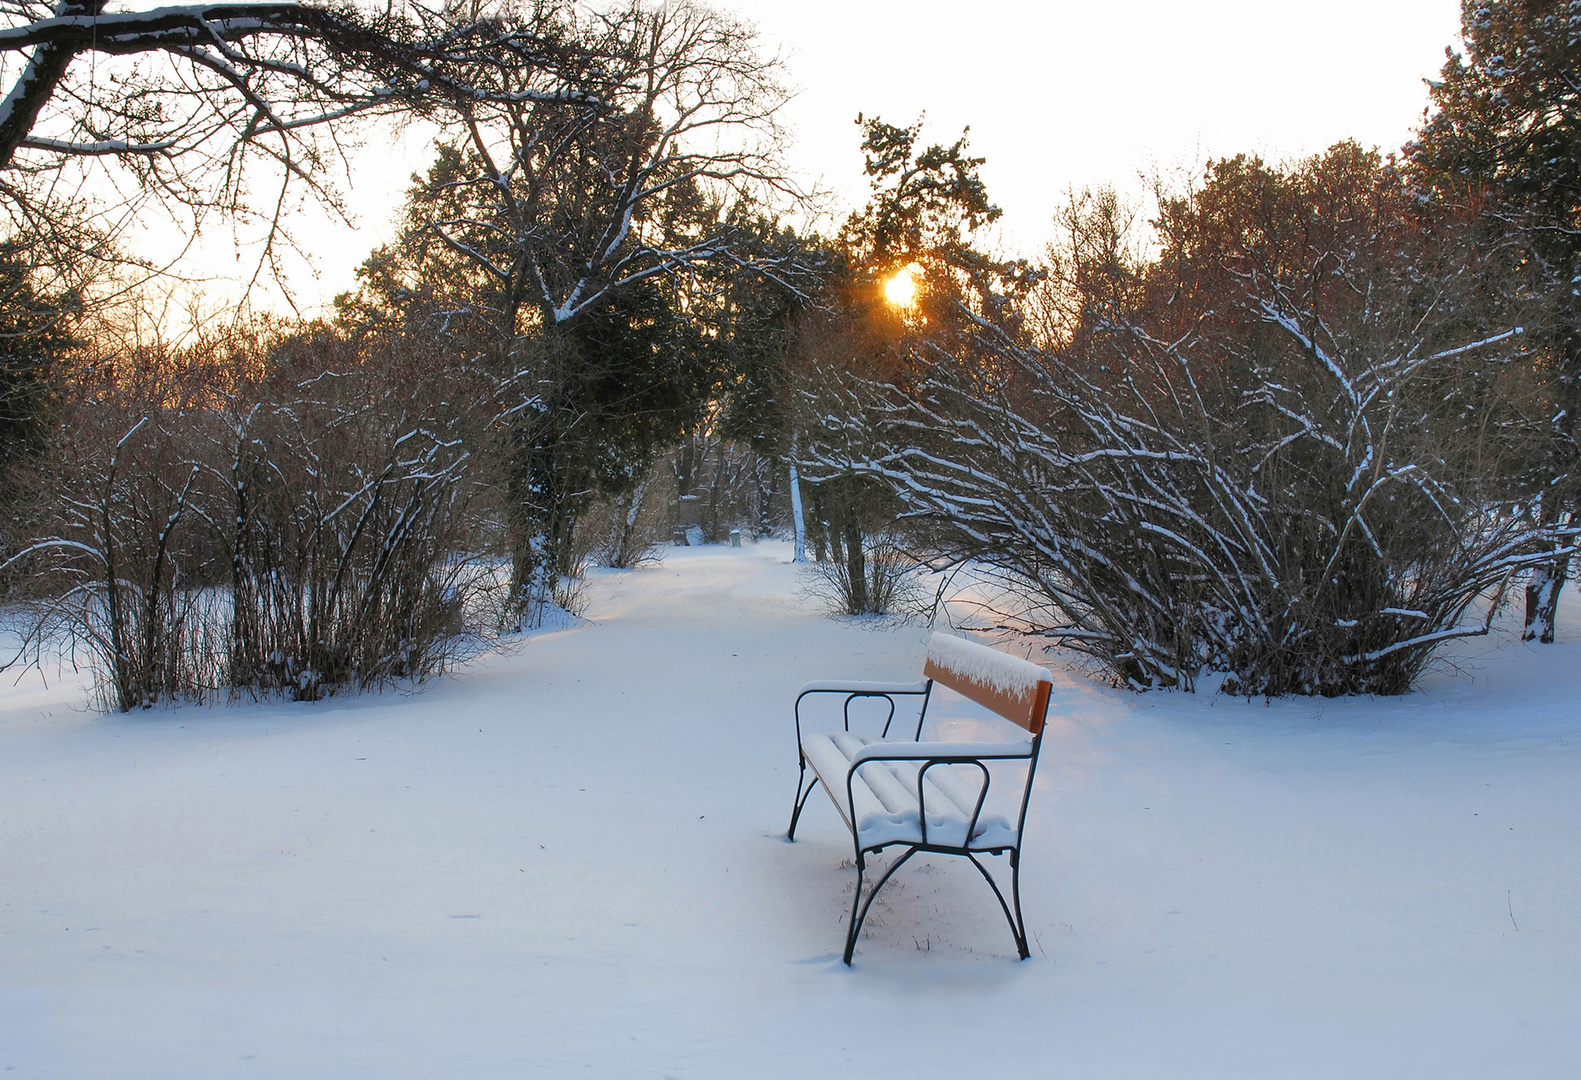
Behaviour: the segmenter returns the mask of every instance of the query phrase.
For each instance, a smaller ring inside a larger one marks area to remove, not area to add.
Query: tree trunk
[[[1526,588],[1526,616],[1522,639],[1528,641],[1535,639],[1544,644],[1554,644],[1556,613],[1559,596],[1568,574],[1569,556],[1561,556],[1551,563],[1534,570]]]
[[[715,463],[708,501],[708,519],[704,529],[705,539],[711,542],[718,542],[725,534],[721,522],[720,498],[726,480],[727,450],[723,440],[716,440],[713,445],[715,456]]]
[[[633,565],[638,553],[638,546],[635,542],[638,520],[650,481],[646,475],[638,484],[629,497],[629,507],[626,506],[628,496],[623,496],[616,502],[617,510],[624,508],[625,514],[616,516],[616,546],[611,562],[614,566],[624,568]]]
[[[559,429],[552,415],[540,418],[518,437],[518,463],[511,471],[509,494],[514,523],[511,532],[512,579],[511,588],[512,603],[525,626],[540,626],[547,605],[551,603],[569,551],[566,534],[570,519],[564,463],[559,458]]]
[[[848,499],[844,511],[843,529],[849,593],[850,614],[867,614],[871,608],[867,584],[863,539],[853,499]]]
[[[815,555],[816,562],[821,563],[829,559],[836,562],[843,561],[838,530],[832,527],[830,521],[831,514],[827,511],[828,493],[823,485],[814,488],[813,496]]]
[[[1560,594],[1567,579],[1570,559],[1568,555],[1558,556],[1552,562],[1534,570],[1527,584],[1525,623],[1522,635],[1524,641],[1536,640],[1544,644],[1554,644],[1557,606]],[[1540,508],[1540,519],[1543,524],[1551,526],[1559,523],[1565,515],[1551,489],[1544,493]]]
[[[793,563],[803,563],[807,562],[806,549],[806,529],[797,467],[793,459],[789,466],[790,495],[794,530],[794,544]]]

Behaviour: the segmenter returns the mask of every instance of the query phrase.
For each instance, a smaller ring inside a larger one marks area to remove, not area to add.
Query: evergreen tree
[[[1542,492],[1542,512],[1550,522],[1575,513],[1578,481],[1575,416],[1581,402],[1581,184],[1581,2],[1549,0],[1464,0],[1461,10],[1465,54],[1449,53],[1439,81],[1431,84],[1432,108],[1417,141],[1407,148],[1412,161],[1438,197],[1480,203],[1505,237],[1519,242],[1526,252],[1525,279],[1513,284],[1535,289],[1549,299],[1547,325],[1541,328],[1550,354],[1546,379],[1552,431],[1534,486]],[[1557,600],[1570,566],[1561,556],[1533,575],[1527,590],[1526,638],[1552,642]]]
[[[62,366],[68,353],[78,344],[70,326],[77,308],[75,294],[47,295],[37,287],[25,250],[14,243],[0,243],[0,538],[5,536],[16,506],[20,473],[36,462],[47,445],[50,415],[56,400]]]
[[[773,260],[761,262],[750,251],[755,239],[734,210],[767,190],[787,190],[777,159],[780,139],[772,117],[783,94],[749,27],[698,5],[681,3],[658,8],[632,3],[580,26],[611,61],[601,69],[600,109],[591,114],[576,101],[532,98],[480,107],[408,196],[408,226],[397,251],[378,254],[367,269],[369,285],[443,335],[466,335],[492,354],[500,384],[498,427],[508,438],[507,520],[518,604],[530,620],[553,595],[558,578],[573,569],[569,543],[580,508],[595,493],[612,495],[640,480],[657,449],[680,441],[727,381],[729,286],[737,273],[786,280]]]
[[[826,553],[834,563],[841,600],[849,614],[881,612],[880,598],[890,594],[878,565],[869,565],[866,549],[894,526],[900,505],[884,485],[856,474],[851,463],[865,458],[875,418],[863,415],[850,388],[861,381],[907,388],[922,365],[919,355],[927,349],[952,348],[969,335],[977,316],[1008,325],[1037,275],[1025,261],[998,259],[980,246],[980,231],[1002,215],[990,200],[979,170],[985,159],[969,155],[967,131],[951,144],[920,145],[921,122],[902,128],[875,117],[857,116],[871,192],[867,206],[849,217],[840,233],[821,303],[798,322],[789,359],[802,397],[795,439],[803,472],[812,483],[810,536],[822,562]],[[914,292],[903,307],[886,295],[886,285],[907,276]]]

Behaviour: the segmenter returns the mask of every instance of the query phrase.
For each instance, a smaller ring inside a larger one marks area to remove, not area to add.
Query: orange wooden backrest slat
[[[938,683],[948,687],[1036,735],[1040,733],[1044,722],[1052,683],[1040,680],[1020,693],[1012,693],[978,681],[939,663],[930,656],[924,665],[924,675]]]

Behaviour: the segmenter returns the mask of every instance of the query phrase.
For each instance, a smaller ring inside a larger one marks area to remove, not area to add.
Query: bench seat
[[[918,844],[925,843],[984,850],[1016,845],[1016,831],[1006,816],[983,809],[969,838],[966,833],[980,796],[981,784],[976,769],[942,765],[929,769],[923,781],[923,801],[927,808],[927,836],[923,836],[918,795],[918,774],[926,760],[937,757],[983,759],[1028,757],[1030,744],[998,743],[921,743],[908,740],[887,740],[842,731],[831,733],[809,733],[802,738],[801,748],[806,761],[832,795],[836,807],[864,850],[897,843]],[[845,797],[847,777],[853,764],[880,754],[887,760],[866,760],[851,778],[851,794],[857,821],[850,821],[851,810]]]

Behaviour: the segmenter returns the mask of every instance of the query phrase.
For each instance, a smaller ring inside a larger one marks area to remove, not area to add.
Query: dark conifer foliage
[[[1432,106],[1419,137],[1407,150],[1422,182],[1443,201],[1479,208],[1492,223],[1490,243],[1518,243],[1528,255],[1528,264],[1492,288],[1528,289],[1548,299],[1545,317],[1530,328],[1546,344],[1545,397],[1552,432],[1536,466],[1545,517],[1556,522],[1574,517],[1580,481],[1575,419],[1581,404],[1581,123],[1581,4],[1558,0],[1464,0],[1462,22],[1465,54],[1449,53],[1439,81],[1430,86]],[[1534,574],[1527,590],[1527,637],[1552,642],[1558,596],[1570,569],[1562,554]]]
[[[13,242],[0,244],[0,551],[5,551],[5,539],[12,535],[9,519],[17,497],[18,470],[35,462],[48,443],[66,363],[73,350],[80,345],[73,326],[80,315],[80,300],[73,292],[50,296],[37,288],[32,257]]]

